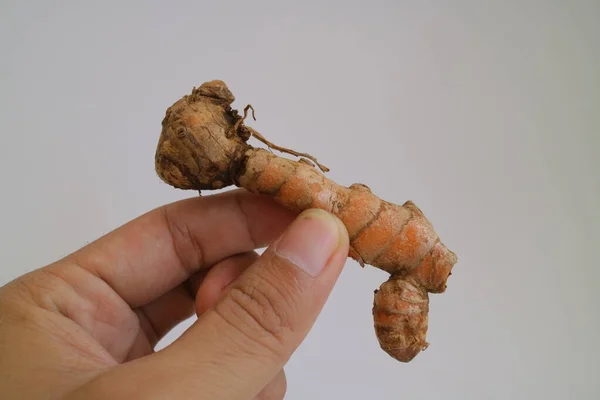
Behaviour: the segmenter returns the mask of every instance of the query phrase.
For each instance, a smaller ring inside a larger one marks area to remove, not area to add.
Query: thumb
[[[186,362],[193,366],[191,373],[198,377],[197,369],[209,364],[211,368],[197,384],[212,391],[210,398],[241,399],[252,398],[279,373],[291,355],[305,338],[321,310],[348,256],[348,233],[340,220],[324,211],[315,209],[304,212],[291,225],[285,233],[235,282],[231,285],[216,306],[201,316],[196,325],[173,345],[169,355],[179,363]]]
[[[278,374],[291,355],[304,339],[315,321],[335,283],[347,258],[349,248],[347,231],[339,219],[324,211],[315,209],[302,213],[273,245],[231,285],[214,307],[202,314],[193,326],[171,345],[156,354],[127,363],[112,371],[87,387],[86,393],[94,392],[92,386],[100,386],[103,394],[116,398],[127,393],[121,391],[125,385],[135,391],[135,398],[220,399],[252,399]]]

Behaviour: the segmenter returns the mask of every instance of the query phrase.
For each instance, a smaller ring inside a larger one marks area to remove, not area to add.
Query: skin
[[[282,399],[286,390],[286,379],[283,367],[311,329],[341,271],[349,250],[347,230],[337,218],[322,210],[310,210],[298,216],[267,198],[236,190],[222,194],[185,200],[158,208],[132,221],[65,258],[20,277],[0,288],[0,386],[0,392],[8,398],[45,399]],[[199,317],[184,334],[163,350],[154,352],[155,344],[176,325],[195,313]],[[266,246],[266,251],[259,257],[253,250]]]

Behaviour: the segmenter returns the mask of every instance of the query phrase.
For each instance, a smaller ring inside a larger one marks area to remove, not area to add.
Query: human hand
[[[338,219],[322,211],[310,210],[294,220],[295,215],[269,200],[239,190],[218,195],[185,200],[151,211],[61,260],[16,279],[0,289],[0,393],[8,399],[88,399],[282,399],[285,393],[286,381],[283,367],[310,329],[326,301],[348,255],[348,232]],[[167,332],[195,312],[199,318],[182,336],[164,349],[154,353],[154,346]],[[268,245],[268,249],[259,257],[253,250]]]

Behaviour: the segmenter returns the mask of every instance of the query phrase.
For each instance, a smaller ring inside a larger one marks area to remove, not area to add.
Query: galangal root
[[[368,264],[388,272],[391,276],[375,293],[373,312],[376,335],[382,349],[399,361],[408,362],[428,346],[426,339],[428,323],[429,293],[443,293],[446,288],[446,282],[457,259],[456,255],[441,242],[432,226],[417,206],[409,201],[400,206],[380,199],[366,185],[356,184],[346,187],[336,184],[317,169],[328,170],[309,155],[276,146],[243,122],[250,105],[244,111],[244,117],[231,107],[234,97],[223,81],[215,80],[203,84],[173,104],[166,112],[155,158],[155,169],[163,181],[177,188],[198,190],[217,189],[232,185],[244,188],[254,193],[273,197],[280,204],[297,212],[311,208],[320,208],[336,215],[346,225],[350,238],[350,256],[362,265]],[[265,149],[253,147],[246,142],[253,136],[270,147],[302,158],[296,161],[277,156]]]

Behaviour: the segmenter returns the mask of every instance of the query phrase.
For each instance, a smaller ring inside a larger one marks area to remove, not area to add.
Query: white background
[[[383,198],[399,204],[410,198],[422,208],[448,246],[460,256],[445,294],[432,296],[428,350],[407,365],[396,362],[379,349],[372,329],[371,308],[373,290],[386,278],[382,272],[350,261],[313,331],[288,365],[288,399],[588,399],[600,398],[599,364],[600,200],[600,5],[593,1],[406,1],[265,3],[258,0],[235,4],[203,1],[143,2],[2,2],[0,6],[0,94],[1,170],[0,284],[64,256],[127,221],[161,204],[194,195],[169,188],[154,173],[153,158],[165,109],[200,83],[217,78],[225,80],[236,96],[237,109],[251,102],[258,112],[254,127],[279,145],[313,153],[331,169],[330,177],[343,184],[364,182]],[[163,346],[181,333],[183,325],[171,334]]]

